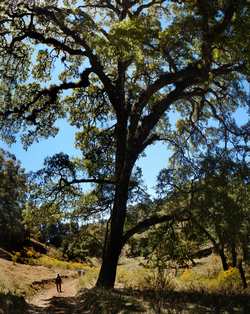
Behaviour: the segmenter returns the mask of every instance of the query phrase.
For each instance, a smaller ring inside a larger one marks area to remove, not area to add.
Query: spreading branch
[[[177,222],[186,221],[190,220],[190,215],[184,211],[184,212],[179,213],[175,214],[163,215],[161,216],[155,215],[140,222],[135,226],[126,232],[123,236],[123,245],[134,235],[138,233],[142,233],[143,232],[149,228],[155,225],[166,222],[170,222],[174,221]]]
[[[33,108],[29,115],[23,117],[28,121],[32,121],[36,125],[36,119],[38,114],[44,110],[49,105],[55,103],[59,93],[64,90],[81,88],[85,88],[89,86],[89,82],[88,77],[92,70],[91,68],[86,68],[80,75],[80,80],[77,82],[64,82],[58,85],[53,85],[49,88],[46,88],[38,92],[34,95],[33,100],[25,104],[20,107],[14,107],[13,109],[9,109],[3,112],[0,112],[0,116],[7,118],[13,114],[17,114],[21,117],[43,97],[48,97],[48,99],[42,107],[37,107]]]

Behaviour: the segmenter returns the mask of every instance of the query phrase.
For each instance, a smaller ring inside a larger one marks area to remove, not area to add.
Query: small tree
[[[25,232],[24,227],[22,223],[22,211],[25,205],[25,200],[27,188],[26,183],[26,176],[23,169],[21,168],[19,163],[16,160],[14,156],[7,153],[0,149],[0,245],[12,249],[16,249],[21,244],[22,244],[25,238]]]

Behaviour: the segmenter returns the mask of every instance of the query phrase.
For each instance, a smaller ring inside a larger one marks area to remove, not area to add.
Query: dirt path
[[[54,297],[58,297],[63,298],[76,296],[78,285],[79,280],[78,279],[74,279],[70,278],[72,279],[65,279],[63,280],[62,289],[62,293],[58,293],[55,286],[47,288],[42,290],[31,299],[28,302],[33,305],[40,307],[48,307],[50,303],[50,300]]]

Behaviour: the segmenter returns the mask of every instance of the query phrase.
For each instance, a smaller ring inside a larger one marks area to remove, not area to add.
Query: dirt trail
[[[74,279],[70,278],[71,279],[65,279],[63,280],[62,289],[62,293],[58,293],[56,289],[56,286],[54,285],[46,289],[43,289],[32,298],[27,301],[31,304],[40,307],[48,307],[50,303],[50,300],[54,297],[61,297],[59,298],[66,297],[72,297],[76,295],[77,294],[78,284],[79,280],[75,278]]]

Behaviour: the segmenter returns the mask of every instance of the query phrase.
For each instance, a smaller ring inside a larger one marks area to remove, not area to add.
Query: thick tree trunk
[[[111,222],[110,231],[108,235],[105,252],[104,252],[102,264],[98,279],[96,285],[98,287],[109,288],[113,288],[115,283],[116,274],[119,257],[123,246],[123,231],[126,215],[126,210],[128,195],[128,190],[130,174],[128,172],[123,180],[122,178],[117,186],[116,190],[113,209],[111,216]]]
[[[114,287],[118,262],[123,244],[123,232],[126,215],[126,211],[127,205],[129,184],[130,178],[134,163],[131,162],[131,155],[128,149],[127,138],[127,128],[128,118],[124,103],[125,99],[122,91],[119,100],[114,106],[115,108],[119,108],[119,112],[117,114],[117,121],[115,133],[116,135],[116,149],[115,172],[116,183],[114,201],[110,219],[110,230],[107,236],[106,246],[104,249],[102,264],[96,285],[97,287],[110,288]]]
[[[119,239],[121,237],[116,234],[118,233],[111,232],[110,237],[110,243],[108,244],[102,264],[98,279],[96,285],[98,287],[107,288],[109,289],[114,287],[118,262],[120,253],[121,253],[121,247]]]
[[[237,254],[235,244],[231,244],[231,249],[232,263],[232,267],[236,267],[237,265]]]
[[[219,254],[220,256],[224,272],[225,271],[229,269],[229,265],[228,265],[226,256],[224,252],[224,249],[223,248],[219,250]]]

